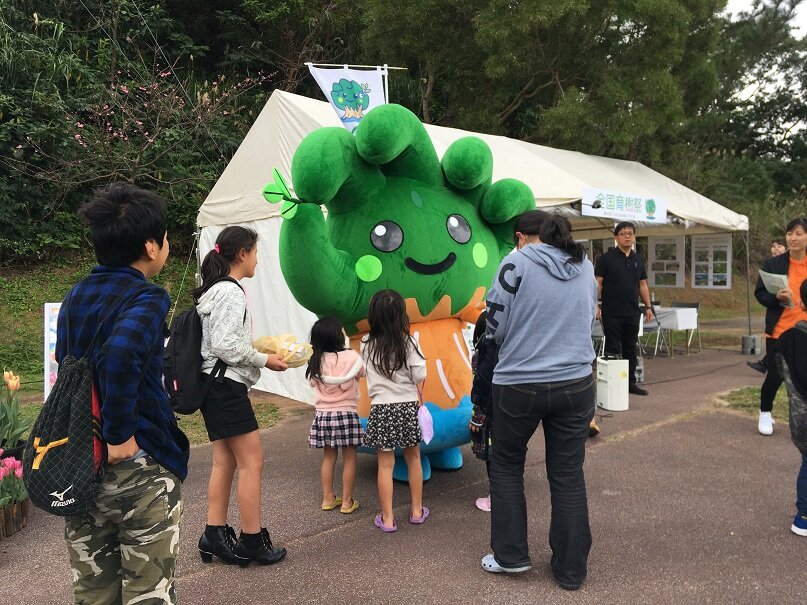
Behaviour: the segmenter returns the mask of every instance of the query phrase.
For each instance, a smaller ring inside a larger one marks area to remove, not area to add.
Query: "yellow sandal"
[[[330,504],[326,505],[322,505],[321,508],[324,511],[329,511],[334,509],[338,507],[343,503],[342,498],[335,496],[334,500]]]
[[[351,500],[353,501],[352,505],[348,508],[342,508],[340,509],[340,513],[345,514],[349,514],[353,512],[358,509],[360,505],[358,501],[355,499]]]

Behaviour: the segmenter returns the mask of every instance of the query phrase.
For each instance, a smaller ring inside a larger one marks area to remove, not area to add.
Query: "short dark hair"
[[[786,243],[785,239],[781,237],[777,237],[772,239],[771,244],[777,244],[786,247]]]
[[[79,215],[88,226],[97,260],[100,264],[110,266],[128,266],[142,257],[146,242],[154,240],[161,249],[168,229],[164,201],[157,194],[126,182],[116,182],[95,191],[92,198],[80,208]]]
[[[622,221],[617,224],[614,228],[613,234],[616,236],[624,229],[629,228],[636,234],[636,229],[635,224],[629,221]]]
[[[807,217],[798,217],[791,220],[787,225],[785,229],[785,233],[788,233],[792,231],[797,227],[800,226],[807,232]]]

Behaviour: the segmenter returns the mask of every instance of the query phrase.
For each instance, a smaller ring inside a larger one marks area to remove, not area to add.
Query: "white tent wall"
[[[286,286],[280,269],[277,244],[282,221],[278,205],[267,204],[262,195],[263,187],[272,180],[272,169],[277,168],[291,186],[291,161],[297,146],[308,133],[322,126],[342,127],[340,121],[328,103],[276,90],[249,131],[241,145],[200,208],[197,221],[201,229],[199,252],[202,258],[212,247],[216,236],[225,225],[238,224],[251,227],[259,233],[259,261],[255,278],[244,281],[253,316],[255,336],[288,333],[306,339],[316,317],[297,303]],[[668,213],[677,220],[666,224],[638,223],[639,235],[683,235],[748,230],[748,218],[728,209],[639,163],[594,156],[536,145],[504,137],[429,125],[424,125],[440,158],[455,140],[465,136],[478,136],[490,146],[494,157],[494,179],[515,178],[528,183],[536,197],[536,206],[564,214],[572,221],[575,239],[596,239],[612,237],[613,220],[581,215],[579,203],[585,188],[590,187],[666,199]],[[281,373],[264,370],[256,388],[302,401],[312,401],[302,368]]]

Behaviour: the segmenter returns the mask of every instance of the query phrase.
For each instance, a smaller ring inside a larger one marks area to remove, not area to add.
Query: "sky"
[[[792,23],[793,27],[798,29],[794,32],[797,37],[803,37],[807,35],[807,1],[803,1],[796,10],[796,16]],[[749,10],[753,3],[752,0],[728,0],[726,12],[733,14]]]

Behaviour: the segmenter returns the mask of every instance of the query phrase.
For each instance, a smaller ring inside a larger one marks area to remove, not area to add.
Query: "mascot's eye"
[[[403,231],[397,224],[391,221],[382,221],[374,226],[370,235],[372,245],[378,250],[384,252],[391,252],[399,248],[403,241]]]
[[[471,237],[471,229],[467,220],[462,216],[458,214],[453,214],[448,217],[446,225],[449,235],[457,242],[461,244],[467,243]]]

